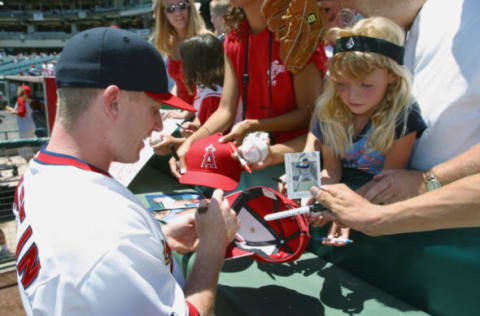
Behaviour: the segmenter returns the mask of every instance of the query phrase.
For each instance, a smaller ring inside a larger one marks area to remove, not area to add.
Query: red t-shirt
[[[236,74],[239,86],[240,96],[240,100],[243,100],[243,81],[242,77],[244,70],[246,42],[246,34],[249,34],[248,71],[249,77],[246,116],[247,119],[261,119],[283,115],[296,109],[297,107],[293,82],[293,76],[286,68],[280,58],[280,43],[276,41],[275,35],[266,28],[261,32],[257,34],[252,34],[246,20],[239,25],[239,30],[234,30],[226,37],[224,45],[226,56],[230,59]],[[327,59],[323,45],[321,43],[312,56],[309,62],[315,62],[318,68],[325,74],[327,64]],[[282,143],[307,132],[308,128],[299,130],[271,133],[277,143]],[[269,86],[269,68],[271,68],[272,76],[272,99],[270,105]],[[272,37],[271,66],[269,67],[269,49],[270,33]]]
[[[21,97],[18,97],[17,100],[17,112],[20,117],[25,117],[26,113],[26,103],[25,98]]]
[[[195,90],[193,95],[189,94],[185,84],[185,77],[182,62],[181,60],[174,60],[169,57],[168,60],[168,64],[167,71],[171,78],[175,81],[177,89],[177,96],[189,104],[193,104],[195,96]]]
[[[207,120],[217,109],[219,105],[221,98],[222,91],[222,87],[217,87],[217,90],[213,90],[209,88],[203,87],[197,87],[197,92],[194,103],[194,106],[197,110],[197,115],[202,126]]]

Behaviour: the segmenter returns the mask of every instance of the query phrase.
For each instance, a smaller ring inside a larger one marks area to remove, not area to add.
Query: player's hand
[[[235,211],[230,208],[228,201],[223,198],[223,190],[218,189],[213,192],[212,197],[208,205],[208,209],[201,211],[203,204],[195,214],[196,229],[201,243],[208,245],[208,247],[216,247],[223,252],[224,252],[227,246],[234,238],[239,226],[239,220]]]
[[[250,131],[252,131],[253,120],[243,120],[243,121],[236,123],[228,134],[224,136],[219,139],[219,142],[224,143],[226,143],[230,141],[234,142],[237,147],[241,145],[244,138]]]
[[[198,239],[195,226],[195,215],[193,212],[178,216],[169,221],[166,225],[162,227],[162,230],[167,239],[167,242],[170,248],[182,254],[194,251],[198,245]]]

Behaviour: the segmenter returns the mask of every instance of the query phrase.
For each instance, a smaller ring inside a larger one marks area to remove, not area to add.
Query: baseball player
[[[14,208],[17,219],[17,271],[21,297],[27,315],[204,315],[209,315],[212,310],[218,276],[228,242],[232,240],[238,227],[236,215],[223,200],[223,191],[214,191],[212,202],[201,206],[206,210],[162,227],[150,215],[132,193],[109,175],[107,171],[112,160],[131,164],[137,160],[145,139],[155,130],[161,130],[160,102],[185,110],[194,111],[192,107],[168,93],[165,69],[162,58],[155,48],[134,33],[114,28],[95,28],[79,33],[67,43],[57,64],[58,111],[50,141],[32,160],[18,185],[15,197]],[[197,260],[182,289],[183,280],[171,255],[171,249],[180,251],[193,250],[197,244]]]
[[[316,180],[310,169],[310,162],[308,158],[305,156],[302,160],[297,162],[295,166],[297,169],[299,173],[298,179],[295,185],[294,190],[297,191],[301,183],[305,181],[311,181],[314,185],[316,184]]]

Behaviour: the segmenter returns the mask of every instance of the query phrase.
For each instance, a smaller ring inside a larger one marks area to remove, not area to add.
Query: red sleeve
[[[200,314],[194,305],[187,301],[186,302],[188,307],[189,313],[190,316],[200,316]]]
[[[317,68],[321,70],[323,75],[324,76],[325,76],[328,68],[327,61],[328,63],[328,59],[326,55],[324,44],[325,43],[321,42],[320,43],[316,50],[313,54],[309,61],[310,62],[315,62]]]
[[[203,125],[206,121],[217,109],[219,105],[220,101],[220,96],[209,96],[211,97],[207,97],[202,100],[198,114],[199,122]]]
[[[17,114],[21,117],[25,117],[26,113],[26,108],[25,99],[20,97],[20,98],[17,99]]]

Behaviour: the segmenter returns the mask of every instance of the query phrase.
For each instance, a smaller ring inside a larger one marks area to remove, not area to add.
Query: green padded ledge
[[[322,259],[310,252],[306,252],[297,261],[290,263],[267,263],[257,262],[249,258],[242,258],[225,262],[219,277],[215,311],[216,315],[242,316],[261,315],[388,315],[428,315],[366,282],[346,271]],[[181,256],[175,253],[177,261],[187,273],[191,270],[194,260],[194,255]]]
[[[27,138],[11,140],[4,140],[0,141],[0,148],[5,149],[18,148],[26,146],[40,146],[47,142],[48,142],[49,138],[47,137],[41,137],[37,138]]]

